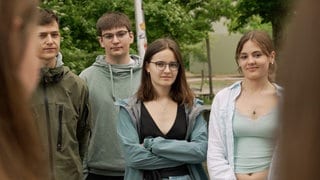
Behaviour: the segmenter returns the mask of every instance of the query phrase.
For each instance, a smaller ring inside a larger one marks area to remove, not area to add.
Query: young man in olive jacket
[[[83,179],[83,160],[87,153],[91,122],[90,121],[88,97],[88,89],[84,81],[75,74],[71,72],[69,68],[63,65],[61,52],[59,54],[60,46],[60,37],[58,19],[57,15],[52,10],[40,9],[38,26],[36,31],[39,43],[38,56],[42,64],[40,83],[32,99],[33,109],[39,128],[43,135],[43,142],[47,144],[47,149],[51,167],[52,179],[61,180],[78,180]]]

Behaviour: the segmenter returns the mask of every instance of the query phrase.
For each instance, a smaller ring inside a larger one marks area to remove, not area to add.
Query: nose
[[[171,72],[170,69],[169,64],[166,64],[165,67],[164,72]]]
[[[250,64],[254,64],[255,62],[255,58],[252,56],[248,56],[248,63]]]
[[[48,34],[46,42],[50,44],[53,43],[53,39],[51,35],[49,34]]]
[[[118,36],[115,34],[114,34],[111,40],[114,44],[115,43],[119,42]]]

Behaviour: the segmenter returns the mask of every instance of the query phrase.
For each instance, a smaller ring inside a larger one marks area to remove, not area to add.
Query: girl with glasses
[[[148,46],[144,58],[141,84],[136,94],[131,98],[117,102],[120,107],[118,126],[118,131],[123,147],[126,164],[125,179],[136,180],[176,179],[187,180],[195,179],[199,180],[203,180],[207,179],[201,163],[205,160],[207,148],[207,125],[201,114],[202,110],[201,103],[194,98],[194,94],[187,84],[182,58],[179,48],[175,41],[167,38],[163,38],[155,41]]]

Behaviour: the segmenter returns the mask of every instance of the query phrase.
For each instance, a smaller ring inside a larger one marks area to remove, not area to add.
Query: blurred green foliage
[[[269,27],[274,25],[274,19],[280,18],[275,12],[282,11],[285,4],[281,2],[286,2],[291,0],[228,0],[143,0],[143,7],[146,26],[147,41],[151,42],[160,37],[170,37],[177,41],[180,45],[187,69],[189,64],[188,59],[192,56],[202,61],[206,58],[206,49],[203,43],[204,39],[208,36],[208,32],[214,31],[212,28],[211,23],[220,19],[220,17],[224,16],[230,19],[229,28],[233,31],[239,31],[254,28],[259,28],[272,29]],[[60,28],[62,36],[61,50],[63,54],[65,63],[77,74],[93,63],[97,54],[104,54],[103,50],[99,45],[97,38],[95,25],[98,18],[107,11],[118,11],[123,12],[129,16],[132,21],[133,30],[135,31],[135,27],[134,0],[42,0],[40,6],[44,8],[49,8],[55,11],[60,18]],[[131,53],[137,53],[137,46],[135,42],[131,48]]]

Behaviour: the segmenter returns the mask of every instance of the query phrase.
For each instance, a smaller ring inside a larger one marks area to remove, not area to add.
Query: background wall
[[[235,54],[235,49],[240,38],[241,38],[242,34],[238,33],[239,34],[230,34],[227,29],[224,25],[225,19],[218,22],[213,24],[213,28],[216,32],[210,33],[210,39],[209,37],[211,52],[211,61],[212,71],[213,75],[221,75],[234,74],[238,74],[237,69],[236,63],[234,58]],[[207,62],[198,62],[191,58],[190,61],[190,73],[200,74],[202,69],[206,76],[208,71],[208,66]],[[207,51],[204,48],[203,51]]]

